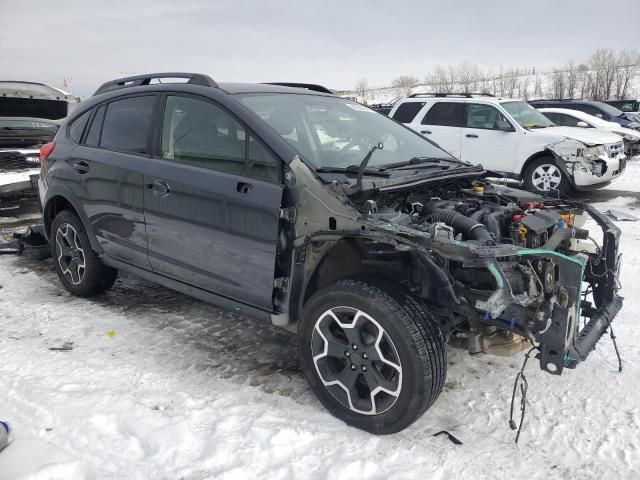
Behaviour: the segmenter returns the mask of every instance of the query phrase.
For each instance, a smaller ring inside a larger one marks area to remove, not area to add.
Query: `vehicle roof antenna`
[[[531,354],[537,347],[533,346],[526,354],[521,370],[517,375],[514,384],[511,402],[509,425],[512,430],[517,430],[515,441],[516,445],[518,444],[526,412],[526,398],[528,387],[528,383],[524,371]],[[516,393],[519,384],[520,386],[521,399],[520,402],[520,408],[521,414],[518,426],[513,419],[514,413],[514,408]]]
[[[350,195],[356,194],[361,191],[362,187],[362,179],[367,165],[371,157],[376,150],[382,150],[384,147],[383,141],[379,141],[377,144],[373,145],[369,152],[365,156],[359,166],[355,185],[346,189],[346,193]]]

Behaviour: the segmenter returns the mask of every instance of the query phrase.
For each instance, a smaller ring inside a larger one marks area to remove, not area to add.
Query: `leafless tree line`
[[[640,78],[640,53],[636,50],[625,50],[617,53],[610,49],[597,49],[588,59],[586,63],[577,63],[572,60],[562,66],[546,72],[537,72],[535,68],[500,68],[496,70],[484,70],[474,63],[466,62],[452,66],[439,65],[422,80],[412,75],[400,75],[393,81],[391,87],[400,95],[408,95],[419,86],[422,90],[443,93],[488,93],[498,96],[524,98],[522,99],[549,97],[554,98],[585,98],[597,100],[624,99],[640,93],[633,89],[634,82]],[[365,99],[372,93],[366,80],[360,79],[355,94]]]

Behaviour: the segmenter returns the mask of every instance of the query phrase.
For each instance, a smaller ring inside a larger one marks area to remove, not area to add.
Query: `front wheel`
[[[348,424],[376,434],[390,434],[402,430],[418,419],[434,402],[442,390],[446,373],[446,349],[443,337],[433,318],[426,310],[424,305],[403,288],[393,283],[369,278],[357,279],[345,279],[314,294],[305,306],[299,331],[301,365],[312,389],[322,404],[334,415]]]
[[[550,157],[543,157],[529,164],[524,175],[524,184],[526,189],[533,192],[538,193],[556,190],[563,194],[568,192],[571,188],[571,184],[563,171],[557,166],[554,158]]]

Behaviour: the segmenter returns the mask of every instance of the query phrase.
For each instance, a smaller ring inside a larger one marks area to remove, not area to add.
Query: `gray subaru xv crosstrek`
[[[535,344],[541,368],[557,376],[586,358],[621,307],[617,284],[619,229],[592,207],[568,200],[549,198],[489,182],[483,168],[455,159],[432,142],[384,116],[315,85],[217,83],[205,74],[166,73],[130,77],[105,83],[64,122],[53,142],[42,147],[39,189],[45,226],[59,278],[71,293],[89,298],[112,286],[120,269],[223,307],[291,329],[299,334],[301,367],[320,402],[337,417],[354,426],[378,434],[398,432],[419,418],[442,392],[447,367],[445,343],[474,352],[511,355]]]

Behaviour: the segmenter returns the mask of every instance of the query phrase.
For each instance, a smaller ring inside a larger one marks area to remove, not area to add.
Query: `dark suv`
[[[555,99],[551,100],[533,100],[528,103],[535,108],[564,108],[578,110],[604,120],[616,123],[627,128],[640,129],[640,125],[632,118],[630,119],[624,112],[613,106],[603,102],[588,100],[572,100],[574,99],[558,100]]]
[[[279,85],[217,83],[206,75],[173,73],[131,77],[106,83],[65,122],[52,142],[42,148],[43,169],[39,185],[45,231],[49,238],[55,267],[64,286],[74,294],[89,297],[110,288],[120,269],[216,304],[299,332],[301,366],[315,394],[331,412],[351,425],[379,434],[397,432],[415,421],[441,394],[447,367],[445,341],[474,353],[514,354],[534,343],[540,351],[540,367],[555,375],[585,359],[621,306],[617,282],[619,229],[588,205],[548,198],[484,181],[482,167],[457,160],[425,138],[390,119],[352,101],[309,88],[293,88]],[[596,247],[587,239],[596,235],[579,227],[586,216],[602,234],[602,244]]]

